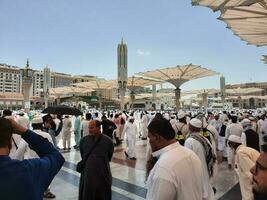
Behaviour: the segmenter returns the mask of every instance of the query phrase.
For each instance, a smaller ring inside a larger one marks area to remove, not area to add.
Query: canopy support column
[[[120,108],[122,112],[124,109],[124,103],[125,105],[124,99],[126,91],[126,90],[127,89],[123,88],[118,89],[120,90]]]
[[[131,104],[130,108],[133,109],[134,107],[135,93],[133,89],[130,94],[130,106]]]
[[[239,109],[243,109],[242,101],[242,97],[240,96],[238,96]]]
[[[99,108],[101,111],[102,107],[102,95],[100,89],[97,90],[97,94],[99,101],[98,99],[99,103]]]
[[[202,106],[206,109],[207,109],[208,103],[208,95],[205,91],[203,94],[202,92]]]
[[[155,103],[156,99],[156,84],[153,84],[152,87],[152,102]]]
[[[181,91],[180,87],[176,87],[175,91],[174,89],[175,93],[175,100],[176,110],[177,112],[180,108],[180,101]]]

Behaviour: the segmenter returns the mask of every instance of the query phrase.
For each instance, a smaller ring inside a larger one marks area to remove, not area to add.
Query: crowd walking
[[[4,110],[0,122],[0,166],[1,172],[0,185],[1,199],[30,199],[55,198],[59,195],[51,192],[49,185],[65,161],[61,154],[72,151],[79,151],[82,159],[77,165],[77,171],[81,174],[79,186],[79,200],[96,199],[112,199],[112,174],[110,166],[115,146],[124,147],[125,159],[136,163],[140,158],[136,152],[136,142],[141,141],[146,145],[147,177],[146,183],[147,189],[146,199],[151,200],[215,200],[216,192],[216,178],[219,174],[218,165],[223,162],[228,163],[228,170],[234,170],[238,176],[242,200],[254,200],[267,199],[267,123],[265,111],[258,114],[249,111],[213,112],[206,113],[200,112],[193,113],[181,110],[177,112],[158,112],[136,111],[132,110],[127,112],[107,112],[85,113],[85,117],[77,115],[72,117],[68,115],[60,116],[35,114],[30,121],[26,113],[20,112],[16,115],[9,110]],[[32,186],[32,191],[22,193],[24,186],[17,189],[17,193],[9,193],[12,184],[18,184],[25,185],[25,182]],[[75,144],[72,150],[71,141],[72,134],[75,140]],[[34,185],[31,178],[35,176],[39,177]],[[17,175],[17,179],[10,173],[10,169]],[[62,140],[62,149],[58,145],[60,140]]]

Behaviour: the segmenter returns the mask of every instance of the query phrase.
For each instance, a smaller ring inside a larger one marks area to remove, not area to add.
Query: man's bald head
[[[92,135],[97,135],[101,133],[101,128],[100,130],[101,124],[98,120],[91,120],[89,123],[89,133]]]

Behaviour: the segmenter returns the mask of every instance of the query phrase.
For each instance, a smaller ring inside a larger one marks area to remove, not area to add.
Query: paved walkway
[[[111,169],[113,178],[112,191],[112,199],[117,200],[128,200],[132,199],[137,200],[141,200],[145,199],[146,193],[146,186],[145,182],[146,178],[145,167],[145,161],[146,141],[140,141],[137,142],[136,152],[137,151],[137,161],[126,159],[123,152],[125,144],[115,148],[113,158],[111,164]],[[69,152],[64,152],[63,154],[66,160],[62,168],[51,184],[51,191],[57,195],[56,200],[78,200],[79,173],[75,172],[76,164],[80,159],[79,151],[73,149]],[[239,185],[237,184],[238,180],[234,170],[229,170],[225,161],[218,166],[218,174],[215,183],[216,189],[217,187],[216,199],[225,200],[241,200]]]

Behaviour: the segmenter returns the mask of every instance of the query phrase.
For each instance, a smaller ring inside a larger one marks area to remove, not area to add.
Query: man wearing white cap
[[[248,147],[245,146],[241,144],[241,138],[238,136],[234,135],[230,135],[228,139],[228,144],[231,149],[235,152],[236,158],[236,163],[238,171],[240,187],[241,190],[242,200],[254,200],[252,190],[252,174],[250,173],[250,169],[254,166],[260,154],[259,152],[252,148]]]
[[[20,160],[34,158],[39,158],[39,157],[34,151],[29,148],[28,143],[27,143],[22,139],[18,147],[16,154],[16,159]],[[43,120],[41,116],[35,116],[32,121],[32,125],[34,132],[43,137],[48,139],[49,142],[53,144],[53,142],[51,136],[46,132],[42,131]]]
[[[258,133],[253,130],[252,124],[250,120],[248,119],[243,119],[241,122],[241,124],[243,128],[244,132],[241,135],[241,140],[242,144],[248,147],[250,147],[258,151],[260,151],[259,144],[259,137]]]
[[[210,142],[205,137],[200,134],[202,127],[202,121],[196,118],[194,118],[190,120],[189,125],[189,136],[186,140],[184,146],[190,149],[197,154],[197,155],[201,161],[203,169],[203,173],[204,177],[203,184],[206,193],[208,197],[207,199],[210,200],[214,200],[215,198],[213,189],[210,182],[210,177],[211,179],[214,173],[214,166],[216,159],[215,153]]]
[[[175,124],[176,124],[177,120],[176,119],[176,115],[175,114],[171,114],[170,116],[170,120],[169,120],[172,126]]]
[[[25,140],[21,139],[18,148],[16,152],[16,159],[20,160],[27,159],[39,158],[39,157],[36,152],[31,149],[30,148],[28,144]],[[42,116],[38,115],[32,119],[32,127],[34,132],[39,135],[47,139],[53,146],[53,141],[49,133],[42,131],[43,121]],[[49,188],[45,191],[44,196],[46,198],[55,198],[56,196],[52,193],[51,193]]]
[[[186,118],[186,116],[185,112],[181,110],[182,111],[179,111],[177,115],[178,119],[178,122],[172,125],[173,128],[176,134],[176,140],[182,145],[184,145],[184,142],[188,134],[188,126]]]
[[[242,131],[243,133],[243,128],[239,122],[238,124],[238,117],[236,115],[232,115],[231,119],[232,123],[228,125],[225,132],[225,137],[226,143],[227,145],[227,141],[230,135],[235,135],[239,137],[241,137]],[[234,153],[232,149],[228,147],[228,165],[229,169],[233,167],[232,166],[236,165],[235,164],[234,157]]]
[[[132,160],[136,160],[135,146],[136,140],[136,136],[138,133],[136,124],[134,122],[134,118],[131,116],[130,115],[128,122],[127,122],[123,131],[123,135],[124,134],[126,133],[127,141],[127,147],[124,153],[125,153],[126,157]]]

